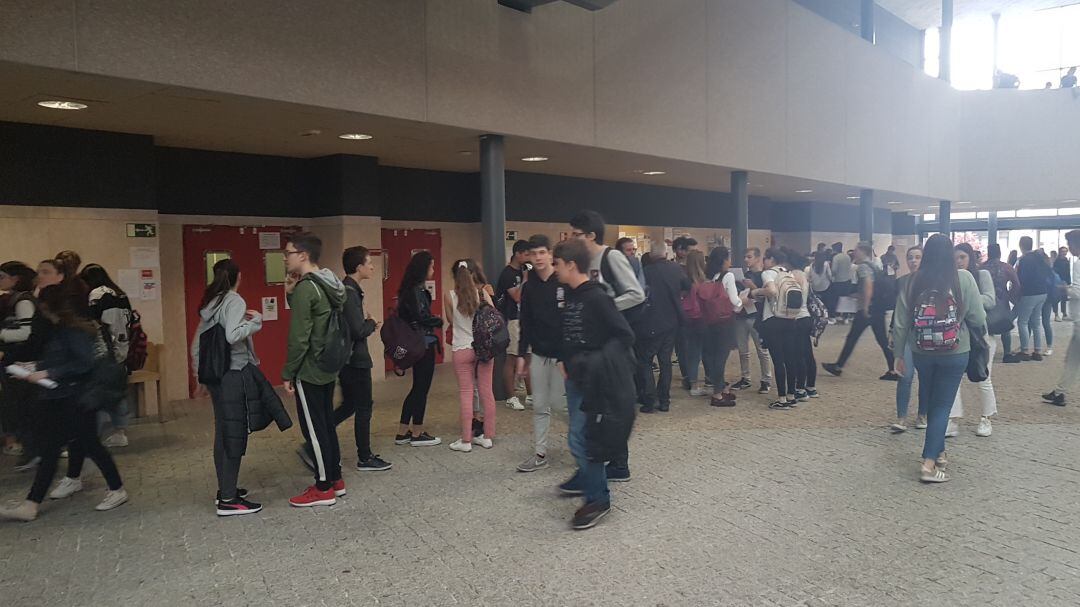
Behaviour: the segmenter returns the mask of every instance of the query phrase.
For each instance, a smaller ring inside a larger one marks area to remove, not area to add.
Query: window
[[[978,212],[977,215],[977,219],[988,219],[989,217],[989,212]]]
[[[961,212],[959,213],[953,213],[950,219],[957,220],[971,220],[976,219],[976,212]]]
[[[1043,217],[1056,216],[1056,209],[1021,209],[1016,212],[1016,217],[1021,218]]]
[[[208,285],[213,282],[214,276],[214,266],[220,261],[226,259],[231,259],[231,251],[209,251],[204,254],[204,256],[206,267],[206,284]]]
[[[265,281],[267,285],[277,285],[285,283],[286,273],[285,256],[283,250],[269,250],[264,252]]]
[[[1016,218],[1016,211],[998,211],[998,219],[1005,218]]]
[[[1068,208],[1062,208],[1058,209],[1058,216],[1080,215],[1080,208],[1076,207],[1072,207]]]
[[[922,220],[928,222],[932,221],[936,221],[936,215],[934,214],[925,214],[922,216]]]

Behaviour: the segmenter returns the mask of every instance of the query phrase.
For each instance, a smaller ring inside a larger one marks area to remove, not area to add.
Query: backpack
[[[474,315],[472,325],[473,340],[472,345],[477,361],[483,363],[494,359],[497,354],[506,350],[510,342],[510,338],[507,324],[502,314],[491,305],[483,303]]]
[[[690,321],[697,321],[702,319],[703,313],[700,300],[698,297],[698,289],[699,285],[696,283],[691,286],[690,291],[681,297],[681,307],[685,318]]]
[[[384,345],[384,353],[393,365],[395,374],[402,377],[405,371],[413,366],[426,355],[427,344],[423,334],[415,329],[406,321],[400,317],[395,309],[391,309],[388,313],[388,317],[380,331],[380,337]]]
[[[113,342],[108,329],[99,324],[97,347],[98,351],[89,375],[77,398],[77,405],[82,412],[108,411],[116,408],[127,393],[128,383],[128,371],[124,364],[117,361]]]
[[[315,364],[322,371],[330,373],[337,373],[345,366],[352,354],[352,340],[343,305],[335,306],[331,303],[324,346],[321,350],[315,353]],[[311,281],[322,294],[326,295],[325,288],[320,282],[312,278]]]
[[[702,313],[701,318],[706,325],[730,324],[734,318],[734,308],[724,287],[721,280],[710,281],[697,285],[696,295]]]
[[[132,309],[130,315],[127,326],[128,342],[128,350],[125,365],[130,372],[141,370],[145,366],[148,354],[148,338],[141,324],[141,316],[136,310]]]
[[[776,268],[777,275],[776,284],[778,294],[774,311],[774,316],[787,319],[797,319],[805,302],[803,287],[791,271],[781,268]]]
[[[647,312],[651,306],[647,293],[646,298],[642,303],[627,309],[621,311],[624,317],[635,331],[646,321],[648,316]],[[600,267],[600,272],[603,282],[610,285],[617,296],[628,290],[624,288],[620,290],[622,286],[611,271],[608,256],[613,250],[609,247],[604,250],[602,255]],[[636,277],[634,283],[638,283]]]
[[[816,292],[811,291],[807,302],[807,307],[812,321],[811,336],[814,341],[814,345],[817,346],[821,337],[828,326],[829,313],[827,308]]]
[[[879,270],[873,263],[867,262],[863,262],[864,265],[868,265],[873,274],[873,292],[871,300],[871,306],[880,310],[894,310],[898,292],[898,279],[894,276],[887,275],[883,270]]]
[[[915,346],[918,350],[926,352],[947,352],[955,350],[959,346],[960,322],[959,311],[955,297],[950,293],[944,293],[934,290],[927,290],[920,294],[913,311],[912,325],[915,335]]]
[[[199,344],[197,378],[199,384],[208,385],[219,384],[230,368],[231,362],[231,347],[227,340],[224,328],[220,323],[216,323],[199,334]]]

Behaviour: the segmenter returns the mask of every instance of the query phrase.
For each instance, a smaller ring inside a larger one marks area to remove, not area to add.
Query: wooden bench
[[[164,346],[148,342],[147,351],[147,359],[143,369],[134,372],[128,377],[129,389],[136,393],[136,404],[135,416],[141,418],[155,416],[158,422],[165,422],[162,404],[163,366],[162,361]]]

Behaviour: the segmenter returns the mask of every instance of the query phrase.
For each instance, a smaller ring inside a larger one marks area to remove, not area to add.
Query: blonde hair
[[[454,290],[457,300],[457,307],[460,312],[468,317],[474,315],[480,306],[480,298],[479,291],[483,282],[479,277],[478,267],[475,261],[471,259],[462,259],[455,262],[453,271],[454,283]]]
[[[705,261],[705,257],[702,251],[695,249],[691,249],[688,253],[686,260],[686,266],[688,275],[692,283],[696,284],[706,282]]]

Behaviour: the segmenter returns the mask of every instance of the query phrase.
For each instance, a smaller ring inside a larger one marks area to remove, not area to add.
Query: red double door
[[[404,277],[406,267],[413,255],[421,251],[429,251],[434,259],[434,278],[427,285],[433,297],[432,313],[442,317],[443,294],[441,258],[441,232],[436,229],[389,229],[383,228],[382,233],[383,275],[383,305],[387,317],[398,305],[398,290]],[[387,359],[386,370],[392,370],[392,365]],[[440,354],[436,362],[442,362],[443,358]]]
[[[290,314],[286,304],[284,288],[285,269],[283,252],[288,236],[298,231],[299,227],[265,226],[189,226],[183,228],[183,253],[188,346],[189,351],[199,320],[199,306],[206,287],[212,278],[214,264],[221,259],[230,258],[239,265],[241,273],[239,293],[244,299],[248,308],[264,314],[262,329],[254,336],[255,351],[261,362],[261,369],[272,383],[279,384],[285,360]],[[189,388],[193,394],[196,384],[194,375],[189,368]]]

